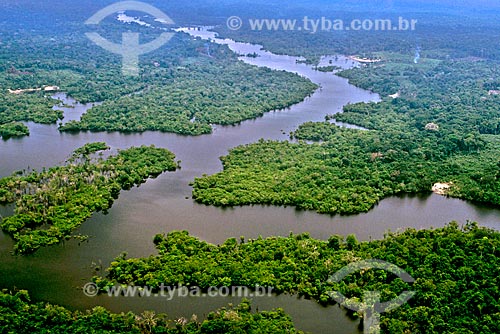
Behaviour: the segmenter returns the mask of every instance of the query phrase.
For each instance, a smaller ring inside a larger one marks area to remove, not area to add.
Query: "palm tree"
[[[136,319],[138,324],[141,328],[144,334],[145,333],[151,333],[153,328],[157,325],[157,319],[156,315],[154,311],[149,311],[145,310],[140,316],[136,316]]]

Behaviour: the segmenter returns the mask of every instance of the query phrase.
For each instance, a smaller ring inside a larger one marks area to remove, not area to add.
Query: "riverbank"
[[[28,289],[34,300],[44,300],[82,310],[101,305],[115,312],[132,310],[140,313],[146,309],[167,313],[172,317],[189,317],[193,314],[205,315],[212,310],[230,303],[238,304],[238,297],[204,299],[180,298],[170,301],[151,298],[112,298],[105,296],[90,298],[84,296],[81,287],[90,280],[95,268],[107,267],[121,251],[126,250],[131,257],[146,257],[156,252],[151,238],[156,234],[176,230],[189,230],[192,235],[211,243],[220,244],[229,238],[243,236],[254,239],[272,236],[286,236],[307,232],[316,239],[326,240],[333,234],[344,235],[355,234],[359,240],[382,239],[387,230],[397,231],[409,227],[420,229],[443,226],[454,219],[464,224],[469,219],[499,230],[500,214],[497,209],[431,194],[394,196],[383,200],[370,211],[364,214],[344,216],[330,216],[297,210],[291,207],[253,206],[221,209],[197,204],[190,198],[192,189],[188,184],[196,177],[219,172],[222,168],[219,157],[226,155],[232,147],[257,142],[260,138],[283,141],[290,139],[288,134],[307,121],[323,121],[326,115],[337,113],[348,103],[378,101],[378,95],[348,84],[347,80],[328,73],[323,73],[303,64],[296,64],[296,58],[263,52],[260,46],[231,42],[236,54],[246,54],[253,49],[261,55],[255,58],[240,57],[242,61],[255,65],[290,71],[306,76],[323,87],[306,100],[287,109],[268,113],[261,117],[235,126],[218,126],[212,135],[189,137],[156,132],[131,133],[103,132],[59,133],[57,126],[29,123],[31,136],[0,143],[3,161],[0,167],[0,174],[4,176],[28,166],[40,170],[45,166],[58,165],[72,151],[90,141],[105,141],[113,150],[152,144],[170,149],[182,163],[182,169],[171,175],[165,174],[138,187],[122,193],[107,214],[97,213],[81,226],[77,233],[91,236],[87,242],[80,244],[75,240],[43,250],[30,257],[12,257],[10,251],[13,247],[11,238],[0,232],[0,286],[6,288],[18,287]],[[316,333],[325,333],[336,327],[339,334],[358,333],[358,322],[350,319],[337,307],[324,308],[314,302],[287,295],[274,296],[270,298],[256,298],[253,304],[261,310],[283,307],[292,316],[297,328]]]

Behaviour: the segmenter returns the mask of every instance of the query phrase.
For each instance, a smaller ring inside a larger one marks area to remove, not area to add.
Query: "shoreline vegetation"
[[[84,50],[76,56],[64,45],[54,45],[29,34],[15,37],[6,36],[6,40],[17,53],[5,53],[1,55],[6,59],[5,71],[0,73],[0,85],[7,87],[19,87],[15,89],[6,89],[0,96],[0,126],[13,122],[29,121],[45,124],[55,124],[63,118],[63,112],[52,108],[61,102],[51,98],[49,92],[61,91],[83,104],[103,100],[101,105],[90,108],[79,121],[71,121],[59,127],[59,131],[108,131],[131,132],[157,131],[189,135],[199,135],[212,133],[212,125],[234,125],[246,120],[257,118],[268,112],[287,108],[302,101],[316,91],[318,86],[305,78],[293,73],[252,66],[244,63],[226,46],[213,44],[207,47],[205,42],[195,39],[184,33],[177,33],[169,44],[171,48],[167,54],[156,52],[149,54],[142,65],[139,79],[124,77],[113,56],[102,50],[87,47],[88,41],[83,37],[73,42],[75,49]],[[43,61],[31,61],[30,56],[45,54],[45,49],[53,49],[57,59],[43,56]],[[33,44],[29,55],[23,52],[27,46],[23,43]],[[154,36],[154,31],[145,29],[141,34]],[[109,27],[110,32],[121,31],[119,27]],[[44,86],[49,81],[53,86]]]
[[[80,121],[71,121],[59,127],[59,131],[111,131],[130,132],[161,131],[193,136],[212,133],[212,125],[234,125],[246,120],[258,118],[271,111],[285,109],[304,100],[315,92],[319,87],[308,79],[292,73],[255,67],[239,62],[226,60],[221,64],[213,64],[205,62],[200,71],[200,64],[178,68],[169,81],[158,85],[151,85],[146,89],[138,93],[104,101],[101,105],[89,109],[82,117]],[[161,69],[154,69],[154,76],[163,76]]]
[[[384,131],[358,131],[340,128],[328,122],[306,122],[292,136],[299,139],[298,143],[267,141],[262,140],[257,143],[237,147],[231,150],[227,156],[221,158],[223,171],[209,176],[205,175],[193,181],[193,198],[199,203],[218,206],[232,206],[258,204],[284,206],[291,205],[303,210],[312,210],[325,214],[351,214],[369,211],[379,201],[389,196],[405,193],[430,193],[436,185],[446,179],[448,187],[443,195],[500,206],[500,163],[497,158],[500,147],[500,137],[488,135],[482,137],[484,146],[479,153],[457,152],[447,153],[447,145],[440,142],[434,133],[427,133],[416,141],[411,140],[413,134]],[[422,148],[421,143],[428,143],[430,147],[426,149]],[[307,143],[302,140],[321,141],[318,143]]]
[[[345,105],[342,113],[327,116],[325,122],[306,122],[290,135],[299,142],[262,141],[232,149],[227,156],[221,158],[224,171],[195,179],[193,183],[193,198],[200,203],[218,206],[232,206],[257,204],[286,206],[293,205],[300,209],[329,214],[351,214],[369,211],[379,200],[393,194],[431,192],[434,184],[445,182],[452,184],[446,192],[448,196],[500,206],[500,128],[497,95],[488,95],[489,90],[498,86],[498,81],[491,81],[500,74],[497,67],[492,67],[488,62],[446,61],[422,58],[419,65],[396,54],[383,53],[384,67],[375,64],[336,73],[354,85],[377,93],[381,96],[388,96],[395,91],[399,92],[397,96],[388,97],[377,103],[358,103]],[[352,129],[343,129],[327,121],[329,119],[359,126],[372,131],[359,131]]]
[[[4,124],[0,124],[0,136],[3,140],[7,140],[11,138],[20,137],[26,136],[29,135],[29,129],[27,126],[20,122],[12,122]]]
[[[0,292],[0,310],[2,322],[2,332],[11,333],[38,333],[45,329],[56,334],[96,333],[117,334],[210,334],[233,333],[264,334],[303,334],[303,332],[296,330],[290,317],[280,308],[270,311],[253,311],[249,300],[243,300],[239,305],[224,307],[210,312],[204,320],[199,320],[197,315],[193,315],[190,319],[183,318],[173,319],[164,314],[157,314],[152,311],[145,311],[140,314],[126,313],[112,313],[103,307],[98,306],[84,312],[69,310],[61,306],[40,302],[32,302],[27,291],[21,290],[14,293],[4,291]]]
[[[415,295],[408,303],[393,311],[382,315],[381,326],[384,333],[497,333],[500,329],[500,287],[498,280],[500,276],[500,233],[471,223],[461,227],[455,221],[443,228],[422,230],[409,229],[398,233],[389,233],[381,240],[358,242],[353,234],[345,237],[334,235],[327,241],[316,240],[305,234],[245,240],[245,237],[227,239],[223,244],[213,245],[192,236],[186,231],[174,231],[164,235],[156,235],[153,239],[159,254],[144,258],[128,258],[123,254],[112,261],[105,277],[94,276],[93,280],[102,292],[115,285],[147,286],[156,290],[161,286],[196,286],[203,289],[213,286],[254,286],[272,287],[274,292],[295,294],[313,299],[322,304],[334,304],[329,291],[337,291],[357,301],[362,300],[364,291],[381,291],[381,301],[389,301],[404,291],[416,291]],[[338,284],[328,281],[329,277],[349,263],[367,259],[378,259],[397,265],[415,279],[414,284],[406,283],[396,276],[381,270],[368,270],[350,275]]]
[[[165,149],[148,146],[136,147],[118,151],[118,153],[105,159],[101,157],[102,151],[110,149],[104,142],[88,143],[74,152],[64,165],[38,171],[20,171],[11,176],[0,179],[0,204],[15,203],[14,215],[3,218],[0,224],[2,230],[12,236],[15,242],[14,252],[20,254],[33,253],[41,247],[57,244],[72,238],[84,239],[86,237],[71,235],[77,228],[95,212],[102,211],[106,212],[117,198],[121,190],[126,190],[166,171],[175,171],[179,166],[173,154]],[[96,152],[100,155],[95,157]]]
[[[223,159],[224,171],[194,180],[193,197],[199,202],[212,205],[229,206],[258,203],[295,206],[324,213],[352,213],[368,211],[378,200],[395,193],[430,191],[437,182],[449,182],[448,196],[500,205],[500,125],[499,121],[500,49],[490,38],[500,31],[494,20],[476,19],[427,11],[421,14],[410,11],[423,19],[418,34],[379,32],[322,33],[274,31],[225,30],[219,35],[256,44],[277,54],[304,56],[304,63],[315,65],[323,54],[359,55],[384,61],[337,73],[354,85],[386,96],[381,103],[359,103],[345,106],[343,112],[328,118],[360,126],[371,131],[346,130],[326,122],[305,123],[290,135],[298,142],[263,141],[235,148]],[[115,284],[157,287],[163,284],[174,286],[269,286],[280,292],[299,294],[325,304],[333,303],[328,292],[334,290],[361,302],[365,291],[380,291],[382,300],[387,302],[406,290],[417,292],[408,303],[380,318],[383,333],[500,333],[500,233],[471,223],[461,226],[454,222],[443,228],[387,233],[383,240],[358,242],[354,235],[332,236],[327,240],[315,240],[307,234],[252,239],[230,238],[220,245],[212,245],[180,230],[153,237],[158,253],[145,258],[128,258],[124,253],[110,263],[106,274],[92,278],[102,291]],[[38,12],[47,26],[33,20],[19,20],[17,5],[4,12],[9,19],[2,35],[0,86],[28,89],[52,82],[80,102],[108,101],[90,110],[80,122],[71,122],[61,127],[60,131],[143,131],[150,129],[187,134],[210,133],[212,124],[231,124],[302,99],[317,88],[310,81],[292,74],[243,65],[227,47],[176,34],[167,48],[142,56],[140,79],[122,77],[119,58],[90,44],[82,32],[82,8],[61,9],[49,1]],[[174,171],[179,167],[172,152],[154,147],[130,148],[106,159],[98,155],[109,148],[105,143],[89,143],[75,152],[65,165],[38,171],[24,171],[0,180],[0,203],[17,203],[14,215],[3,219],[0,227],[15,239],[15,253],[26,254],[73,237],[73,231],[96,211],[109,209],[121,190],[135,186],[167,170]],[[45,303],[33,304],[24,290],[14,294],[0,293],[0,312],[9,332],[35,331],[137,333],[295,333],[290,319],[280,311],[252,314],[246,301],[235,309],[215,311],[206,324],[179,318],[173,324],[150,313],[113,315],[100,306],[84,314]],[[29,94],[12,94],[7,91],[0,95],[0,126],[26,120],[52,125],[62,118],[62,111],[51,109],[60,102],[37,90]],[[328,278],[346,265],[364,259],[381,259],[400,267],[416,279],[411,285],[382,270],[369,270],[353,274],[338,283],[328,283]],[[103,21],[97,29],[118,41],[124,26]],[[153,39],[158,31],[129,25],[130,31],[140,32],[144,40]],[[338,5],[332,10],[322,6],[314,11],[321,16],[338,14]],[[188,22],[201,6],[190,12],[182,8]],[[256,6],[251,11],[259,15],[264,7]],[[229,9],[216,8],[220,16]],[[342,15],[358,16],[358,11]]]

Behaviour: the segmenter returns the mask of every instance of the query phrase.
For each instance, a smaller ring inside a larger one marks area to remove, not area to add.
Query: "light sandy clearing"
[[[435,193],[441,195],[447,195],[448,192],[451,188],[453,184],[454,183],[450,182],[448,183],[437,183],[433,185],[432,190]]]
[[[57,91],[61,89],[57,86],[44,86],[40,88],[28,89],[20,89],[14,90],[8,89],[9,93],[14,94],[21,94],[27,92],[44,91],[48,92]]]

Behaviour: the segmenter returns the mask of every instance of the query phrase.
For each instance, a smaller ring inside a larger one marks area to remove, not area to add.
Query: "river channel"
[[[233,126],[216,126],[212,134],[194,137],[155,132],[136,134],[82,132],[77,134],[60,133],[55,125],[28,124],[31,134],[27,137],[0,142],[0,178],[27,167],[38,169],[62,163],[74,149],[92,141],[104,141],[114,149],[153,144],[171,150],[181,162],[182,169],[174,173],[166,173],[138,187],[122,192],[108,214],[96,213],[76,233],[90,235],[88,242],[69,241],[61,245],[41,249],[34,255],[19,257],[10,255],[13,243],[10,237],[0,232],[0,287],[28,289],[34,300],[45,300],[75,309],[84,309],[102,305],[116,312],[132,310],[139,313],[146,309],[166,313],[172,318],[183,317],[190,318],[193,313],[201,317],[211,310],[238,301],[236,297],[201,298],[113,298],[102,295],[94,298],[85,297],[80,288],[91,278],[95,267],[107,267],[110,261],[125,250],[131,256],[148,256],[155,253],[152,241],[154,234],[183,229],[204,240],[218,244],[230,237],[287,236],[291,233],[309,232],[315,238],[326,239],[333,234],[356,234],[359,239],[381,238],[387,230],[395,231],[409,227],[419,228],[440,227],[453,220],[464,223],[468,220],[476,221],[485,226],[500,230],[500,210],[433,194],[392,197],[383,200],[368,213],[349,216],[332,216],[300,211],[292,207],[249,206],[224,209],[199,205],[192,200],[190,183],[195,177],[220,171],[222,167],[219,157],[227,154],[232,147],[255,142],[260,139],[288,140],[289,133],[306,121],[322,121],[326,115],[340,112],[346,103],[378,101],[379,95],[351,86],[345,79],[315,70],[310,66],[297,62],[298,58],[274,54],[262,50],[260,46],[219,39],[205,28],[182,30],[192,35],[226,45],[239,55],[256,53],[258,57],[239,57],[242,61],[254,65],[293,72],[308,78],[322,87],[304,101],[285,110],[272,111],[259,118]],[[299,329],[316,333],[359,333],[358,321],[350,319],[339,307],[322,307],[313,301],[300,299],[293,296],[281,295],[254,299],[253,307],[262,310],[281,307],[290,314]],[[68,107],[60,106],[67,119],[77,119],[93,105],[82,105],[63,94],[56,94]],[[323,63],[346,67],[357,65],[345,57],[324,58]],[[0,207],[0,215],[8,215],[12,207]]]

